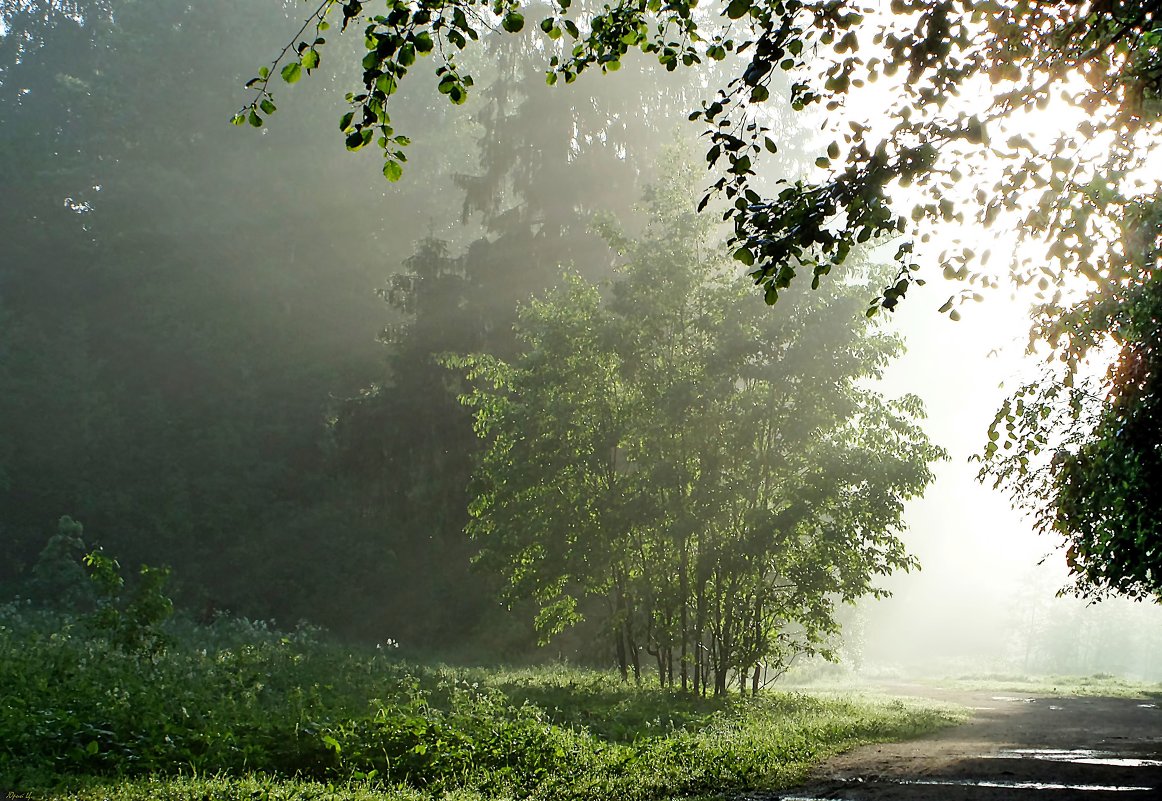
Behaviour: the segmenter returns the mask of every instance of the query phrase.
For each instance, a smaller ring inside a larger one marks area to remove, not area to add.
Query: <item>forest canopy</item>
[[[617,72],[637,50],[669,70],[719,71],[688,118],[702,127],[710,176],[702,203],[734,226],[728,247],[772,304],[798,279],[817,287],[864,243],[891,244],[898,267],[866,311],[894,310],[931,262],[959,286],[940,309],[957,320],[959,303],[1003,284],[1031,288],[1037,299],[1029,342],[1049,363],[1043,379],[1018,390],[997,417],[981,472],[1032,510],[1042,529],[1064,537],[1079,592],[1160,595],[1162,564],[1157,558],[1162,509],[1148,502],[1127,515],[1107,496],[1124,457],[1108,449],[1109,423],[1128,402],[1152,409],[1154,380],[1127,381],[1127,375],[1156,375],[1158,348],[1135,311],[1152,296],[1159,251],[1158,171],[1150,159],[1158,136],[1162,62],[1162,10],[1157,3],[1116,0],[1046,3],[1035,0],[951,0],[878,4],[832,0],[733,0],[701,8],[690,0],[628,0],[614,4],[489,2],[323,0],[297,35],[248,85],[255,93],[233,122],[261,127],[275,110],[273,88],[319,69],[330,24],[363,33],[362,80],[349,94],[340,125],[349,150],[377,143],[388,180],[400,180],[410,138],[394,128],[392,97],[427,56],[435,63],[437,92],[460,105],[475,83],[460,61],[488,40],[532,30],[525,52],[542,57],[548,84],[570,84],[587,71]],[[764,180],[760,165],[802,134],[778,130],[776,105],[821,117],[825,136],[811,170]],[[1073,388],[1078,368],[1111,339],[1123,351],[1108,374],[1086,391]],[[1133,475],[1153,476],[1157,471],[1157,431],[1135,425]],[[981,228],[1008,235],[1016,243],[1008,255],[979,245]]]
[[[126,566],[169,565],[174,599],[207,619],[226,611],[289,622],[307,617],[347,636],[435,647],[486,640],[499,653],[523,652],[534,636],[495,606],[498,578],[468,564],[479,546],[464,535],[477,442],[470,409],[456,402],[466,379],[436,362],[438,354],[485,354],[516,364],[524,347],[512,332],[519,304],[558,285],[563,263],[598,285],[622,260],[590,227],[598,209],[621,221],[633,242],[646,221],[632,206],[672,166],[657,159],[664,146],[708,133],[709,185],[728,179],[704,215],[748,215],[805,197],[820,198],[858,176],[859,142],[896,160],[924,117],[958,119],[961,105],[991,104],[1021,76],[976,74],[981,90],[922,94],[945,62],[919,59],[914,81],[907,50],[879,52],[897,39],[872,40],[880,23],[910,43],[923,33],[984,12],[969,34],[982,46],[1000,31],[987,6],[939,5],[865,13],[849,4],[681,9],[680,5],[619,6],[608,19],[574,6],[456,6],[394,6],[257,1],[34,0],[0,5],[0,181],[17,201],[0,207],[5,256],[0,265],[0,532],[10,550],[0,569],[4,594],[52,598],[56,590],[34,577],[47,540],[64,514],[84,523],[87,546],[102,545]],[[1033,150],[999,163],[1051,188],[1087,227],[1078,240],[1153,265],[1147,194],[1131,196],[1132,182],[1093,183],[1088,172],[1059,172],[1070,152],[1025,131]],[[1042,259],[1047,303],[1036,338],[1079,353],[1108,328],[1128,344],[1122,411],[1142,397],[1147,303],[1122,307],[1142,283],[1096,284],[1091,305],[1052,304],[1058,267]],[[992,178],[969,170],[974,158],[1008,148],[1003,119],[965,108],[982,121],[987,143],[952,138],[907,191],[944,191]],[[313,8],[328,12],[330,32],[305,28],[254,96],[261,135],[241,136],[222,123],[223,105],[264,54],[276,55]],[[1119,134],[1115,102],[1132,76],[1119,57],[1133,41],[1135,65],[1150,51],[1148,31],[1128,28],[1096,51],[1084,74],[1115,89],[1085,122]],[[390,94],[391,153],[410,156],[403,180],[393,184],[343,152],[345,144],[375,152],[381,126],[369,79]],[[1129,118],[1111,150],[1095,129],[1093,153],[1126,155],[1153,130],[1151,85],[1146,83],[1140,117]],[[869,95],[909,113],[885,127],[855,130],[843,116]],[[845,98],[820,141],[771,112],[800,100],[807,116]],[[776,288],[787,311],[827,253],[806,248]],[[1081,8],[1003,5],[1009,15],[1041,14],[1047,22],[1026,37],[1049,42]],[[935,201],[885,190],[916,240],[908,264],[919,263],[927,221],[904,212]],[[598,19],[639,27],[589,62],[603,36]],[[784,55],[776,62],[763,24],[790,13]],[[314,90],[287,97],[282,73],[293,59]],[[817,232],[860,239],[837,208]],[[277,88],[280,124],[269,126],[261,92]],[[848,281],[850,264],[819,276],[821,292]],[[727,252],[768,267],[760,252],[739,239]],[[1045,91],[1054,114],[1060,90],[1089,91],[1064,78]],[[1014,50],[1013,65],[1042,70],[1034,51]],[[1121,210],[1129,224],[1112,240],[1103,221]],[[422,92],[414,92],[448,57],[457,65]],[[1075,190],[1101,204],[1102,213],[1067,203]],[[854,57],[848,85],[826,70]],[[1086,516],[1099,521],[1107,506],[1093,492]],[[962,273],[974,292],[987,282],[981,269]],[[1012,119],[1037,110],[1011,96]],[[525,18],[516,35],[502,24],[509,12]],[[587,634],[583,626],[562,638],[566,651]],[[418,37],[413,58],[393,35]],[[897,268],[876,279],[894,289],[900,281]],[[975,194],[951,209],[970,218]],[[665,40],[641,59],[628,51]],[[1103,475],[1090,461],[1074,477]],[[1149,520],[1146,504],[1122,520]],[[1102,21],[1118,8],[1093,6]],[[1122,426],[1111,416],[1111,447]],[[1002,207],[992,225],[1010,224]]]
[[[215,59],[199,61],[201,41],[238,7],[227,3],[47,2],[31,7],[2,6],[0,124],[13,135],[0,144],[0,170],[23,201],[0,208],[0,227],[11,246],[0,274],[0,525],[11,558],[0,565],[3,594],[51,605],[94,604],[72,596],[81,554],[99,549],[125,567],[123,613],[163,575],[177,608],[207,623],[232,614],[289,623],[305,618],[353,639],[402,642],[412,649],[484,649],[490,658],[525,657],[535,644],[528,598],[510,616],[494,600],[508,577],[470,561],[482,544],[467,537],[473,467],[481,450],[470,409],[456,401],[470,384],[437,361],[439,354],[483,354],[517,364],[527,348],[512,329],[520,305],[559,286],[564,265],[599,286],[640,231],[680,206],[684,215],[641,247],[674,254],[706,247],[708,218],[693,218],[694,189],[666,206],[633,206],[686,168],[687,155],[660,158],[663,147],[689,154],[669,123],[700,90],[694,72],[622,70],[621,83],[603,82],[583,98],[548,88],[540,71],[498,49],[477,74],[490,93],[462,125],[441,98],[396,98],[430,135],[411,144],[424,179],[400,183],[392,193],[343,154],[321,150],[334,131],[325,109],[345,74],[319,80],[322,89],[255,143],[220,123],[221,92],[244,75],[261,21],[296,9],[280,0],[246,7],[246,22],[217,36]],[[595,615],[559,638],[559,653],[605,665],[617,658],[604,617]],[[882,568],[911,564],[888,529],[872,531],[867,574],[855,563],[840,594],[862,595]],[[116,113],[155,81],[183,103],[170,115]],[[849,375],[870,375],[894,343],[874,338]],[[745,314],[771,336],[801,337],[756,303]],[[814,605],[814,649],[832,628],[827,604]],[[593,235],[596,211],[620,222],[624,235]],[[738,368],[752,356],[740,336],[725,367]],[[860,317],[855,286],[833,314]],[[189,69],[157,76],[143,67],[170,59]],[[828,400],[836,416],[850,398],[847,386]],[[719,288],[713,313],[727,320],[727,291]],[[691,271],[691,288],[668,282],[675,292],[712,285]],[[846,437],[853,432],[817,426],[804,431]],[[637,282],[634,298],[650,298],[648,282]],[[703,267],[728,270],[708,253]],[[636,426],[649,419],[639,402]],[[817,551],[833,542],[820,533]]]
[[[457,60],[491,35],[535,29],[541,39],[527,49],[543,58],[548,83],[571,83],[588,70],[615,71],[637,49],[670,71],[722,62],[732,77],[689,117],[705,126],[709,167],[720,175],[711,188],[730,202],[724,217],[734,223],[735,258],[755,268],[752,275],[772,302],[799,272],[811,272],[816,280],[846,260],[855,245],[887,236],[899,239],[899,277],[877,300],[878,307],[893,308],[913,280],[915,240],[925,240],[932,222],[973,220],[987,225],[1019,224],[1047,247],[1013,274],[1019,284],[1046,277],[1055,284],[1076,273],[1118,280],[1138,257],[1106,246],[1112,225],[1139,215],[1142,191],[1121,180],[1143,165],[1153,139],[1162,57],[1155,5],[1137,2],[1031,2],[1027,0],[947,0],[935,3],[894,0],[888,8],[868,3],[734,0],[704,9],[689,0],[635,0],[602,6],[559,2],[546,5],[462,0],[417,3],[326,0],[316,7],[295,39],[249,83],[256,95],[233,120],[259,127],[275,109],[272,92],[280,79],[290,84],[319,68],[331,24],[363,34],[362,84],[349,93],[340,125],[350,150],[376,143],[383,153],[387,178],[399,179],[410,138],[394,129],[391,98],[427,56],[434,63],[438,92],[459,105],[475,83]],[[770,193],[757,186],[756,169],[763,154],[783,148],[766,107],[777,102],[799,111],[822,106],[833,137],[816,160],[820,171],[799,180],[779,177]],[[1031,109],[1077,107],[1087,115],[1083,125],[1036,143],[1019,122]],[[964,246],[940,259],[948,272],[970,283],[991,284],[997,277],[969,266],[984,266],[988,258]],[[862,95],[872,95],[889,125],[867,123],[850,113]],[[1000,159],[1000,172],[985,169],[988,161]],[[902,203],[897,188],[914,188]]]

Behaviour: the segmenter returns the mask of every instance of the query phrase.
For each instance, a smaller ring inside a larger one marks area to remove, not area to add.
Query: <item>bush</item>
[[[208,627],[173,619],[158,627],[169,646],[164,650],[126,650],[112,638],[97,635],[82,616],[39,610],[24,602],[0,608],[0,789],[42,788],[89,777],[143,777],[218,776],[229,784],[257,773],[281,781],[335,782],[389,788],[410,798],[466,792],[469,797],[641,801],[710,792],[779,786],[797,777],[814,761],[853,743],[918,734],[953,719],[948,713],[881,702],[823,700],[801,695],[774,694],[756,699],[699,699],[656,687],[630,687],[606,673],[562,668],[507,670],[408,664],[391,649],[351,650],[329,642],[312,628],[283,634],[260,622],[220,618]]]

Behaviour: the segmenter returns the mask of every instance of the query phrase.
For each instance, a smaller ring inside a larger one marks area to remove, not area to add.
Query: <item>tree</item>
[[[222,92],[245,76],[257,25],[297,8],[288,0],[265,0],[239,8],[238,26],[210,35],[233,3],[117,0],[0,3],[0,183],[14,200],[0,205],[0,460],[0,530],[8,557],[0,562],[0,592],[22,592],[21,577],[33,568],[49,527],[65,512],[84,520],[88,531],[129,563],[171,564],[179,602],[200,612],[211,604],[249,616],[293,622],[305,616],[344,633],[379,639],[395,632],[376,612],[391,606],[392,587],[383,575],[391,561],[382,521],[372,526],[329,467],[324,414],[334,397],[352,394],[375,373],[383,314],[373,289],[391,267],[382,254],[407,247],[443,204],[425,190],[382,198],[382,179],[364,174],[342,154],[318,154],[315,148],[329,141],[332,124],[307,104],[302,128],[295,119],[256,148],[215,122]],[[161,113],[130,101],[146,88],[183,87],[183,101]],[[335,217],[322,222],[309,207],[316,203],[331,209]],[[438,128],[444,104],[422,117]],[[166,62],[181,66],[162,75],[153,71]],[[311,203],[303,203],[301,185],[310,184]]]
[[[1036,0],[893,0],[889,10],[841,0],[728,0],[709,12],[689,1],[630,0],[600,7],[560,0],[545,7],[517,2],[386,2],[382,15],[356,0],[324,0],[308,22],[321,32],[332,15],[365,33],[362,86],[352,93],[342,127],[352,149],[377,141],[385,154],[385,176],[398,180],[406,142],[391,131],[390,98],[425,54],[437,61],[437,89],[454,103],[463,102],[473,81],[456,59],[491,31],[518,34],[528,18],[539,23],[549,83],[572,83],[587,70],[616,71],[636,48],[671,70],[722,61],[737,75],[689,116],[705,126],[712,177],[702,208],[717,194],[727,201],[724,216],[734,224],[730,248],[772,304],[804,273],[816,287],[863,243],[892,241],[898,269],[866,311],[893,310],[923,275],[919,265],[936,260],[945,277],[964,283],[940,309],[956,320],[960,303],[1003,282],[1035,286],[1040,305],[1031,335],[1073,374],[1091,352],[1092,337],[1061,336],[1084,314],[1121,303],[1151,282],[1157,266],[1157,228],[1146,220],[1159,195],[1158,174],[1146,166],[1158,133],[1162,75],[1162,6],[1137,0],[1047,3]],[[833,141],[820,143],[816,171],[780,179],[766,192],[756,171],[763,157],[784,147],[763,108],[777,98],[796,111],[820,110]],[[250,84],[256,93],[234,122],[261,124],[263,110],[272,111],[272,77],[293,81],[318,67],[324,36],[297,40]],[[1077,572],[1082,581],[1113,589],[1148,565],[1141,553],[1086,549],[1092,568]],[[965,223],[1014,232],[1024,243],[1011,262],[977,245],[978,236],[949,236],[948,227]],[[868,96],[886,112],[879,121],[859,118],[850,109]],[[1117,466],[1113,452],[1093,450],[1087,473],[1106,459],[1105,473]],[[1132,541],[1144,531],[1120,525],[1110,544]],[[1086,283],[1081,304],[1069,300],[1079,281]],[[1160,443],[1141,439],[1135,447],[1146,452]],[[788,89],[777,91],[778,74],[786,75]],[[1100,333],[1103,318],[1082,326]],[[870,89],[876,81],[890,85],[882,94]]]
[[[1162,508],[1156,497],[1162,470],[1162,284],[1155,270],[1145,269],[1143,279],[1088,296],[1056,318],[1047,335],[1070,340],[1066,351],[1081,354],[1103,350],[1117,351],[1104,375],[1077,378],[1070,364],[1052,363],[1038,379],[1021,386],[997,413],[983,454],[981,475],[1007,490],[1032,516],[1039,530],[1063,537],[1075,593],[1095,599],[1113,593],[1162,601]],[[1149,242],[1143,264],[1157,263],[1160,216],[1156,210],[1142,216],[1140,225],[1126,232],[1123,245],[1128,252]]]
[[[476,77],[488,94],[473,110],[479,164],[456,172],[453,180],[464,191],[458,230],[423,238],[380,294],[391,308],[393,322],[384,328],[382,368],[361,393],[336,405],[333,429],[343,478],[362,496],[367,517],[388,522],[394,557],[390,580],[398,599],[392,605],[397,636],[408,642],[509,642],[512,616],[492,617],[490,577],[470,570],[471,543],[464,534],[472,458],[478,447],[469,411],[456,401],[464,387],[436,362],[440,353],[487,351],[507,358],[518,346],[512,332],[518,302],[560,281],[560,263],[579,264],[590,278],[606,277],[611,267],[610,250],[590,229],[594,210],[633,219],[632,201],[655,166],[656,153],[672,139],[667,120],[686,106],[679,98],[692,94],[692,74],[644,74],[618,82],[604,82],[588,97],[552,91],[521,50],[490,40],[478,56],[486,65]],[[568,137],[575,145],[563,150],[558,143]],[[526,625],[524,646],[535,643]]]
[[[710,246],[712,228],[685,206],[688,195],[670,186],[651,195],[648,233],[639,241],[606,232],[627,262],[604,300],[597,286],[575,277],[567,286],[522,308],[517,329],[525,349],[509,361],[485,354],[447,358],[475,384],[464,401],[476,411],[476,427],[486,446],[475,471],[469,531],[481,549],[479,562],[506,580],[508,601],[536,600],[538,630],[550,637],[579,622],[593,599],[601,599],[607,630],[624,677],[641,677],[643,659],[652,657],[661,683],[699,691],[725,692],[729,676],[747,677],[756,691],[764,666],[777,675],[800,653],[827,653],[837,603],[876,593],[874,577],[915,566],[899,539],[903,500],[920,493],[931,479],[927,464],[941,456],[916,425],[922,413],[915,397],[890,402],[867,387],[900,346],[860,314],[868,284],[855,276],[828,291],[789,300],[799,314],[773,316],[752,302]]]

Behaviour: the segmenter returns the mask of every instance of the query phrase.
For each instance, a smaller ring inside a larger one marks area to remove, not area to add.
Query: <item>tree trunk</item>
[[[688,692],[688,656],[687,645],[689,641],[688,601],[689,595],[689,568],[688,537],[683,527],[683,533],[680,539],[679,594],[681,624],[680,645],[680,674],[681,688],[683,692]]]
[[[641,685],[641,669],[639,649],[633,637],[631,622],[628,615],[625,621],[625,631],[628,649],[632,662],[635,684]]]
[[[615,640],[619,670],[623,683],[628,683],[628,659],[623,621],[625,614],[625,605],[620,576],[615,576],[614,588],[613,632]]]

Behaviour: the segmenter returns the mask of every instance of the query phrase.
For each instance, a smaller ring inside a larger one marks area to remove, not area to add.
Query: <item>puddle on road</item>
[[[893,783],[904,785],[943,786],[960,786],[1007,789],[1023,789],[1088,792],[1124,792],[1147,791],[1155,788],[1143,786],[1096,785],[1025,781],[954,779],[916,779],[898,781]]]
[[[995,701],[1006,702],[1035,703],[1036,699],[1023,697],[1009,696],[1005,696],[993,696],[990,700]]]
[[[1156,788],[1147,786],[1079,784],[991,779],[952,779],[918,778],[916,779],[876,779],[865,782],[870,786],[878,785],[885,786],[896,785],[909,786],[956,787],[976,787],[994,789],[1090,792],[1139,792],[1150,791]],[[822,797],[790,795],[786,796],[778,796],[779,801],[822,801],[825,797],[829,801],[845,801],[842,797],[829,793]],[[857,781],[864,783],[863,779],[849,779],[840,781]]]
[[[982,754],[980,758],[991,759],[1028,759],[1089,765],[1098,765],[1124,767],[1162,767],[1162,760],[1135,758],[1128,757],[1111,752],[1086,749],[1012,749],[990,754]]]
[[[1141,703],[1136,706],[1145,709],[1153,709],[1157,708],[1157,704],[1151,703]]]

